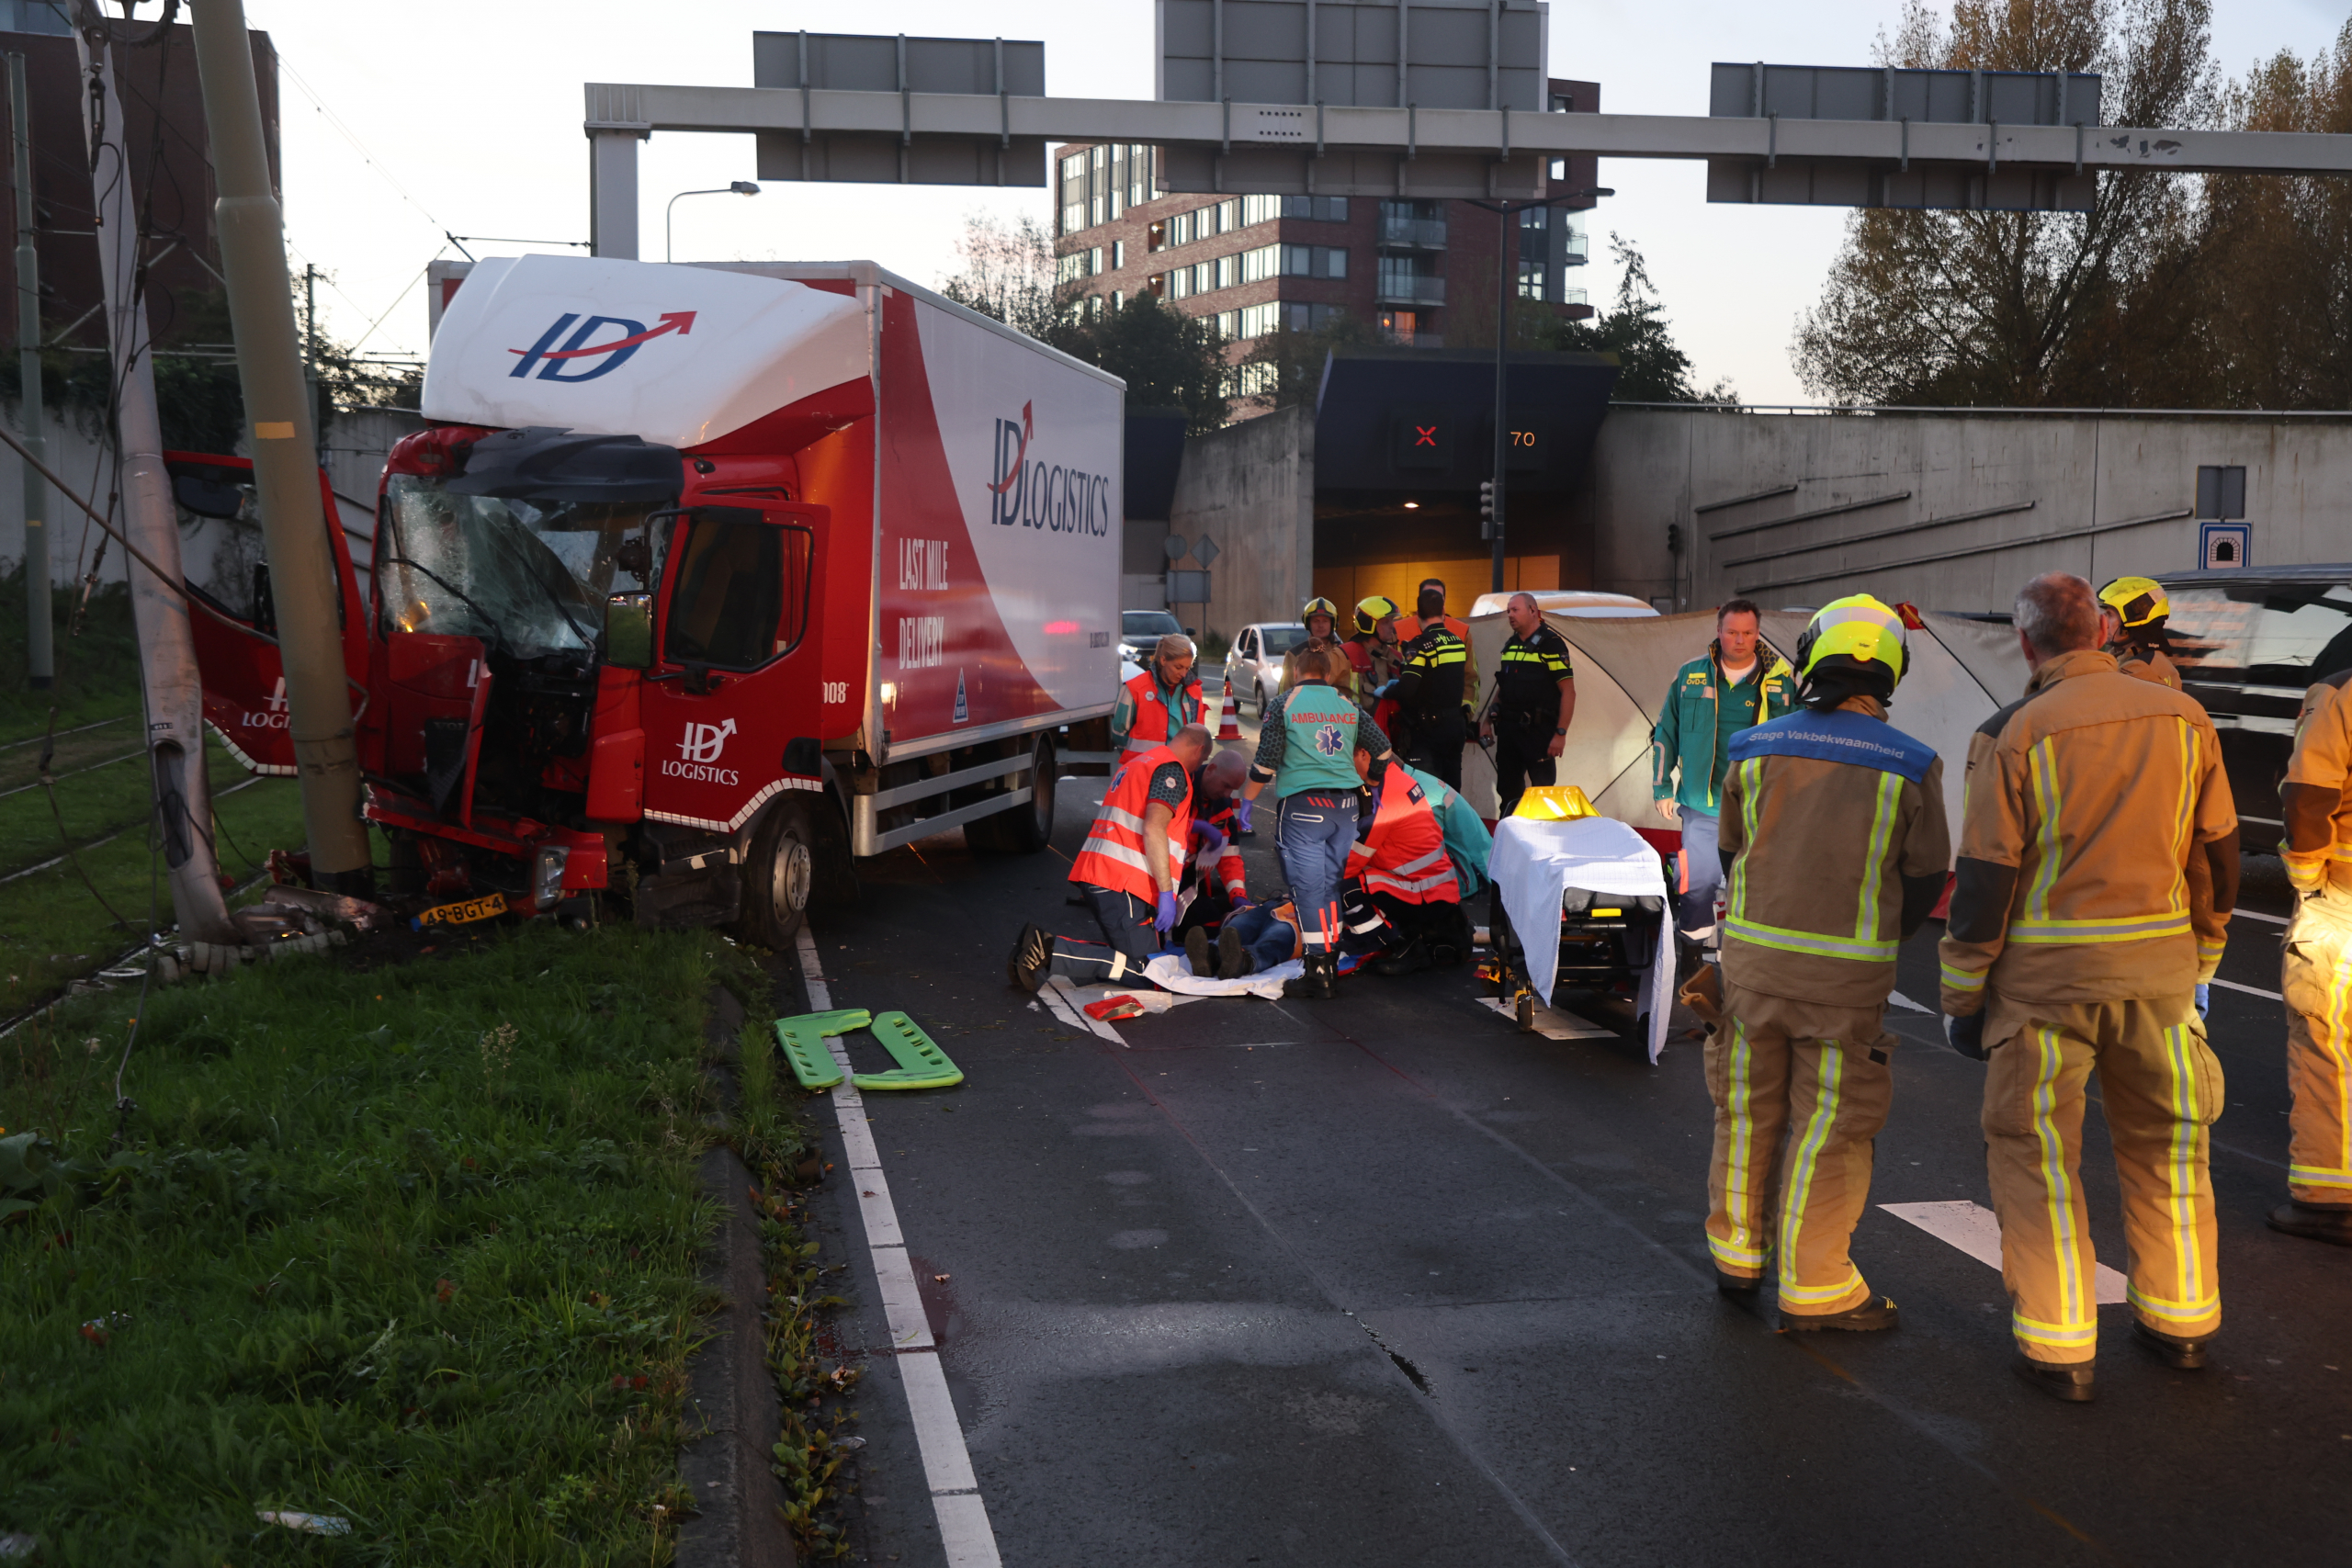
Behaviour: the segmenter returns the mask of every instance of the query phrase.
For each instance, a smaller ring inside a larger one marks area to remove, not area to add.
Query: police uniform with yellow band
[[[2165,626],[2169,613],[2168,596],[2160,583],[2144,577],[2116,578],[2098,591],[2099,602],[2117,625],[2106,646],[2122,673],[2183,693],[2184,683],[2165,648]],[[2187,867],[2188,897],[2199,954],[2198,1005],[2200,1017],[2207,1010],[2208,987],[2225,953],[2227,917],[2214,915],[2211,867],[2203,855],[2191,855]]]
[[[2274,1229],[2352,1247],[2352,705],[2345,696],[2352,670],[2329,676],[2308,690],[2280,796],[2286,830],[2282,856],[2299,899],[2282,942],[2281,989],[2287,1015],[2287,1055],[2290,1092],[2289,1203],[2269,1215]]]
[[[1858,594],[1817,613],[1798,649],[1806,706],[1732,737],[1720,842],[1730,889],[1721,966],[1721,1014],[1705,1044],[1706,1077],[1715,1111],[1707,1236],[1721,1284],[1728,1292],[1751,1289],[1773,1268],[1784,1327],[1872,1329],[1894,1325],[1894,1303],[1873,1295],[1849,1257],[1849,1239],[1868,1199],[1874,1138],[1890,1110],[1892,1037],[1882,1025],[1900,943],[1924,923],[1941,891],[1951,853],[1936,751],[1885,722],[1886,706],[1907,659],[1901,616],[1874,599]]]
[[[1996,713],[1972,739],[1955,889],[1940,949],[1942,1006],[1955,1047],[1989,1062],[1982,1120],[2021,1371],[2059,1398],[2086,1399],[2098,1339],[2095,1264],[2078,1167],[2088,1077],[2098,1068],[2131,1240],[2129,1296],[2141,1326],[2181,1365],[2195,1365],[2220,1320],[2208,1129],[2222,1109],[2222,1077],[2193,1005],[2199,964],[2185,868],[2192,855],[2208,859],[2220,915],[2234,907],[2238,825],[2213,727],[2199,705],[2160,684],[2122,675],[2110,653],[2086,644],[2041,657],[2023,698]]]
[[[1507,817],[1528,784],[1550,785],[1556,782],[1556,759],[1550,755],[1550,744],[1559,728],[1560,687],[1575,678],[1566,640],[1548,625],[1538,625],[1528,637],[1511,636],[1499,653],[1494,704],[1495,765],[1500,814]]]
[[[1431,618],[1402,648],[1402,668],[1396,690],[1402,733],[1396,738],[1401,752],[1420,769],[1442,779],[1453,790],[1459,791],[1463,751],[1469,730],[1464,682],[1471,658],[1469,647],[1442,619]]]

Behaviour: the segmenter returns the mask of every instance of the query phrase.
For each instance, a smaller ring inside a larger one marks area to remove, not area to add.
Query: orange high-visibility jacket
[[[1458,880],[1445,849],[1442,829],[1420,787],[1404,767],[1391,764],[1384,771],[1377,807],[1366,836],[1351,849],[1346,874],[1360,879],[1367,893],[1387,894],[1408,903],[1461,902]]]
[[[1145,818],[1152,777],[1160,765],[1180,762],[1170,748],[1159,746],[1126,759],[1106,792],[1103,804],[1074,863],[1069,880],[1110,890],[1127,892],[1148,903],[1156,902],[1159,892],[1146,855]],[[1189,772],[1184,800],[1176,804],[1166,833],[1170,875],[1180,882],[1190,841],[1192,798]]]
[[[1148,667],[1124,684],[1133,706],[1133,722],[1125,736],[1123,749],[1129,757],[1172,741],[1178,731],[1187,724],[1199,722],[1204,709],[1202,687],[1197,675],[1189,675],[1176,691],[1177,710],[1171,710],[1162,694],[1154,669]]]

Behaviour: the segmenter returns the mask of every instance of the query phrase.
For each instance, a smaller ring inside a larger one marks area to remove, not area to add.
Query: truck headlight
[[[537,849],[534,861],[532,885],[535,905],[541,913],[550,912],[560,898],[569,850],[561,846],[547,846]]]

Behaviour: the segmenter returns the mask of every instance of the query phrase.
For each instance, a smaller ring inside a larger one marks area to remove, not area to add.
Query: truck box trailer
[[[527,913],[606,888],[624,890],[646,924],[735,923],[772,945],[795,933],[811,899],[854,888],[853,861],[960,825],[977,848],[1034,852],[1050,832],[1058,738],[1107,716],[1116,696],[1124,383],[867,263],[684,265],[535,255],[481,262],[449,302],[434,339],[421,401],[429,424],[393,448],[382,477],[363,645],[349,649],[368,816],[393,836],[396,887],[447,895],[497,890]],[[209,720],[249,767],[290,772],[293,756],[274,696],[277,649],[198,618]]]

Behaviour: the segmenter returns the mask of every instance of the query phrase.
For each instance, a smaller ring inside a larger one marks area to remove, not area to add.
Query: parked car
[[[1124,610],[1121,615],[1121,647],[1142,662],[1148,662],[1160,637],[1171,634],[1191,635],[1173,614],[1163,610]]]
[[[1266,704],[1280,693],[1284,654],[1306,640],[1307,634],[1303,623],[1257,623],[1244,626],[1237,635],[1228,653],[1225,669],[1227,689],[1235,703],[1237,714],[1246,709],[1262,716]]]
[[[2243,841],[2249,851],[2270,851],[2282,822],[2278,792],[2290,753],[2302,698],[2309,685],[2352,666],[2352,564],[2327,564],[2249,570],[2199,571],[2162,576],[2171,602],[2167,637],[2187,693],[2203,704],[2218,732],[2237,811],[2247,827]]]

